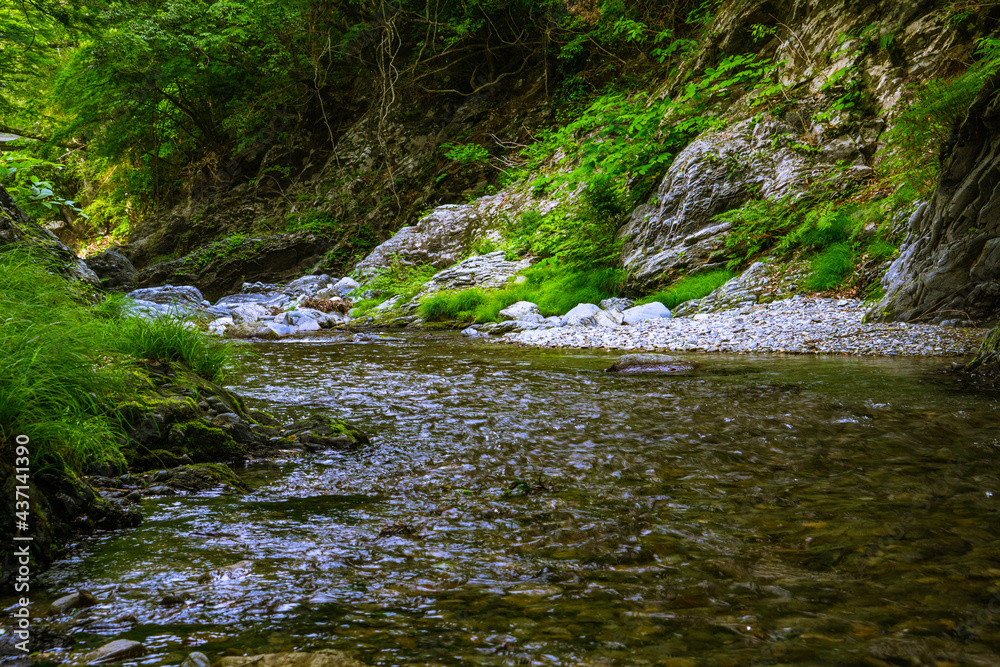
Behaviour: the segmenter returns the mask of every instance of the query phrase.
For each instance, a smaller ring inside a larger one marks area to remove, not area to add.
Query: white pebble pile
[[[989,330],[900,323],[866,323],[862,321],[865,309],[861,300],[797,297],[735,310],[677,318],[661,318],[635,325],[612,328],[567,326],[510,333],[498,338],[497,342],[552,348],[597,348],[630,350],[688,351],[730,353],[766,353],[928,356],[962,356],[974,354]]]

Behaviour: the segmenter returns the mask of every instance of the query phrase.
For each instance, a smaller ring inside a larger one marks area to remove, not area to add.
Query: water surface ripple
[[[107,602],[74,621],[80,649],[102,644],[112,634],[143,640],[151,648],[145,664],[177,663],[195,647],[212,656],[326,648],[349,649],[371,664],[504,665],[999,664],[1000,655],[1000,550],[998,397],[936,372],[943,362],[862,358],[692,357],[699,367],[687,376],[605,375],[613,355],[494,347],[442,333],[360,343],[346,336],[259,345],[260,356],[232,388],[286,420],[321,410],[349,419],[374,435],[372,446],[359,453],[297,456],[246,470],[250,495],[148,500],[142,527],[92,540],[46,576],[53,593],[85,585]],[[199,585],[202,573],[242,560],[254,561],[253,569],[228,579]],[[184,605],[159,604],[168,592],[189,598]]]

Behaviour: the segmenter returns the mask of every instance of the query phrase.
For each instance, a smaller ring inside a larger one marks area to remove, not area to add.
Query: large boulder
[[[204,298],[199,290],[193,286],[181,286],[163,285],[165,286],[140,289],[129,292],[127,296],[136,301],[145,301],[163,305],[182,304],[203,305]]]
[[[324,275],[306,275],[292,281],[285,286],[282,291],[295,296],[300,296],[311,297],[321,290],[325,289],[330,287],[330,275],[322,274]]]
[[[637,283],[649,285],[668,282],[668,278],[710,265],[724,266],[727,255],[725,241],[730,224],[714,220],[717,215],[739,207],[753,197],[780,198],[786,194],[806,188],[808,183],[829,173],[839,161],[858,167],[859,176],[869,174],[859,144],[849,136],[834,137],[811,156],[802,152],[787,138],[802,135],[806,130],[799,115],[789,114],[785,120],[764,114],[718,131],[707,132],[694,140],[676,157],[656,193],[649,202],[636,208],[620,233],[623,243],[622,253],[624,264]]]
[[[368,276],[388,267],[394,260],[412,264],[429,264],[440,269],[453,265],[466,255],[477,231],[485,225],[477,209],[470,205],[447,205],[437,207],[414,226],[402,228],[390,239],[379,246],[357,265],[356,269],[361,275]]]
[[[134,287],[137,275],[137,270],[125,256],[114,250],[108,250],[89,257],[84,260],[86,264],[99,277],[102,288],[112,291],[128,291]]]
[[[579,304],[560,319],[560,326],[602,327],[611,328],[617,327],[619,322],[614,318],[594,304]]]
[[[883,278],[884,297],[869,312],[869,317],[879,320],[921,321],[935,324],[959,316],[980,320],[996,320],[1000,315],[1000,76],[996,76],[985,83],[970,108],[955,145],[943,168],[930,203],[918,209],[910,219],[910,229],[899,255]]]
[[[655,319],[664,318],[669,318],[672,316],[670,311],[663,303],[656,301],[627,309],[622,313],[625,324],[634,325]]]
[[[331,287],[315,295],[321,298],[344,297],[360,287],[358,282],[349,277],[344,277]]]

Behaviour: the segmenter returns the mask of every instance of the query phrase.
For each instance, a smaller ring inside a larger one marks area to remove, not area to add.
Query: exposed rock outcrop
[[[128,291],[134,288],[138,272],[126,256],[114,250],[108,250],[101,253],[87,257],[84,261],[89,268],[94,271],[100,280],[102,288],[111,291]]]
[[[868,313],[871,317],[882,320],[918,321],[934,323],[957,318],[991,322],[1000,316],[1000,77],[994,77],[985,84],[970,108],[955,145],[943,168],[932,201],[912,215],[909,234],[900,253],[883,279],[885,297]]]
[[[725,239],[730,224],[712,220],[715,216],[740,206],[752,197],[779,198],[789,193],[804,189],[807,183],[828,173],[836,162],[843,160],[856,166],[858,176],[870,174],[855,139],[846,135],[834,139],[813,158],[791,146],[788,137],[799,136],[805,130],[800,119],[784,120],[765,115],[760,119],[752,118],[720,131],[705,134],[696,139],[677,156],[653,199],[648,203],[635,209],[620,234],[624,240],[622,255],[625,266],[639,284],[655,284],[676,277],[680,272],[725,265],[727,258]]]
[[[331,239],[312,233],[296,233],[246,238],[230,244],[223,242],[205,247],[180,259],[158,262],[147,265],[136,275],[136,286],[149,287],[170,283],[196,286],[210,299],[216,299],[239,289],[245,281],[282,281],[299,276],[311,269],[332,243]],[[148,250],[138,244],[122,247],[120,251],[141,266]]]

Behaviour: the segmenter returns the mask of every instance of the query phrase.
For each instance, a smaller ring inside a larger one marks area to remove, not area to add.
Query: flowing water
[[[105,602],[74,621],[77,646],[67,659],[119,636],[143,641],[151,651],[142,664],[178,664],[191,649],[221,655],[335,648],[377,665],[507,665],[1000,664],[1000,403],[997,396],[938,372],[942,360],[699,356],[697,369],[686,376],[605,374],[614,354],[502,348],[444,333],[362,342],[343,336],[259,345],[260,357],[231,387],[284,420],[324,411],[349,419],[374,436],[364,452],[293,455],[245,470],[252,494],[144,500],[146,520],[140,528],[91,540],[44,576],[53,596],[83,585]],[[254,564],[229,578],[198,584],[203,573],[242,560]],[[189,598],[184,605],[160,605],[167,593]]]

